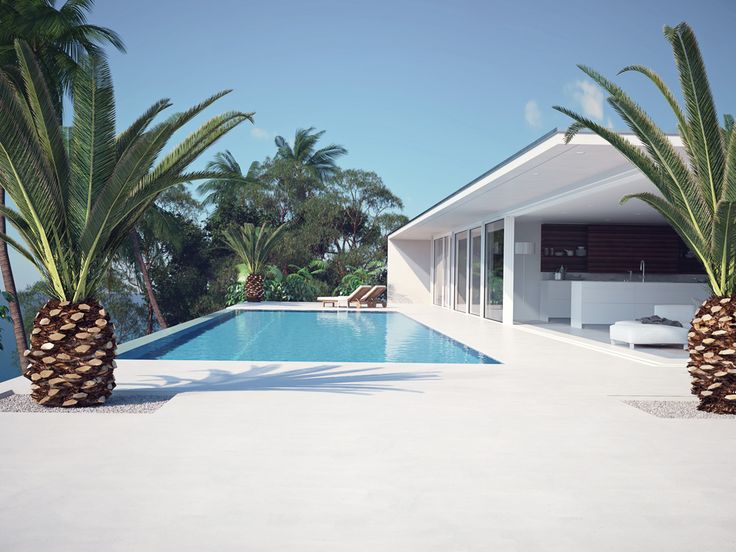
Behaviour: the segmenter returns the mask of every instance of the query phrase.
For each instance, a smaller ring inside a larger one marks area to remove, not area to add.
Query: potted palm
[[[224,242],[238,257],[241,261],[239,268],[240,275],[245,277],[246,300],[250,302],[259,302],[263,300],[264,292],[264,275],[268,267],[269,258],[273,249],[281,240],[286,225],[282,225],[273,229],[264,224],[259,227],[247,223],[242,226],[226,231],[223,236]]]
[[[69,133],[61,127],[54,100],[36,60],[27,44],[16,40],[15,46],[23,84],[16,84],[6,75],[0,75],[0,183],[17,207],[0,206],[0,211],[19,233],[21,241],[2,233],[0,237],[38,268],[50,299],[34,319],[29,349],[24,353],[29,363],[23,374],[32,381],[32,397],[46,406],[84,406],[104,403],[115,387],[114,376],[116,341],[109,315],[96,298],[98,289],[107,272],[114,254],[161,192],[176,184],[207,176],[201,173],[186,173],[187,167],[213,142],[252,115],[233,111],[212,118],[167,154],[159,157],[175,132],[225,93],[217,94],[196,106],[152,126],[155,117],[170,105],[168,99],[157,102],[122,133],[115,135],[115,109],[112,83],[106,62],[94,56],[84,59],[73,83],[73,123]]]
[[[672,47],[679,76],[684,108],[657,73],[640,65],[628,66],[621,71],[641,73],[659,90],[675,116],[684,151],[683,156],[669,138],[653,121],[620,87],[589,67],[580,66],[581,70],[609,93],[608,102],[632,131],[640,143],[635,143],[607,128],[567,108],[557,106],[554,108],[575,120],[565,136],[569,142],[579,130],[586,128],[601,136],[619,151],[657,187],[659,194],[641,193],[626,196],[620,201],[641,200],[659,212],[673,227],[704,266],[713,296],[702,304],[695,316],[688,339],[690,356],[689,369],[692,376],[692,393],[699,397],[701,410],[719,413],[736,413],[736,145],[733,117],[726,116],[723,128],[719,123],[703,60],[693,31],[685,22],[673,27],[665,27],[664,34]]]

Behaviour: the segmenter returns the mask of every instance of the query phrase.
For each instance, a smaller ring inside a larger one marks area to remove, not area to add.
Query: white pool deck
[[[432,307],[398,307],[400,311],[504,362],[499,365],[453,365],[119,361],[118,389],[151,388],[181,392],[154,414],[0,414],[0,551],[62,550],[311,551],[597,551],[736,551],[736,419],[660,419],[622,403],[628,398],[659,397],[689,399],[689,379],[682,362],[522,327],[509,327]],[[0,391],[28,392],[27,381],[19,378],[0,384]]]

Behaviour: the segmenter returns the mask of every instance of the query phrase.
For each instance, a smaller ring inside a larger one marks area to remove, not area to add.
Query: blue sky
[[[405,202],[407,215],[413,216],[553,127],[566,128],[566,119],[550,109],[555,103],[582,109],[621,130],[620,124],[603,103],[603,95],[588,83],[574,64],[585,63],[612,77],[623,66],[638,62],[658,70],[674,88],[677,84],[670,50],[662,35],[662,25],[688,21],[698,34],[720,110],[736,112],[733,94],[736,82],[730,53],[736,46],[733,28],[736,1],[620,0],[613,2],[567,0],[563,2],[533,1],[283,1],[98,0],[91,21],[117,30],[126,42],[128,54],[111,53],[110,60],[116,89],[119,126],[126,125],[158,98],[171,97],[175,108],[184,108],[224,87],[236,90],[209,111],[235,109],[256,112],[256,126],[238,128],[204,156],[202,164],[218,150],[230,149],[244,166],[274,153],[273,136],[292,137],[296,128],[313,126],[327,131],[324,139],[348,147],[342,166],[376,171]],[[667,130],[673,130],[672,119],[654,91],[633,74],[616,77]],[[31,269],[16,261],[17,280],[21,288],[35,279]]]

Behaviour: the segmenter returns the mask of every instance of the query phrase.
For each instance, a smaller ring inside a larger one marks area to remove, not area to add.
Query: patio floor
[[[0,413],[0,551],[74,550],[441,551],[733,551],[736,538],[736,479],[730,474],[736,452],[736,417],[713,419],[663,419],[623,403],[648,398],[689,400],[689,380],[682,361],[626,351],[625,356],[431,307],[403,307],[409,315],[504,362],[500,365],[416,365],[146,361],[120,361],[116,374],[123,393],[179,393],[152,414],[92,414]],[[0,384],[0,391],[28,392],[27,382],[19,378]]]

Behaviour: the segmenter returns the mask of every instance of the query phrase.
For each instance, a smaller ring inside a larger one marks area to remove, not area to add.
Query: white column
[[[503,286],[503,323],[509,325],[514,324],[514,269],[515,247],[515,217],[508,216],[504,218],[504,263]]]
[[[480,227],[481,231],[481,248],[480,271],[480,306],[479,317],[484,318],[486,314],[485,310],[486,300],[486,282],[487,278],[486,271],[486,234],[485,225],[482,223]]]

